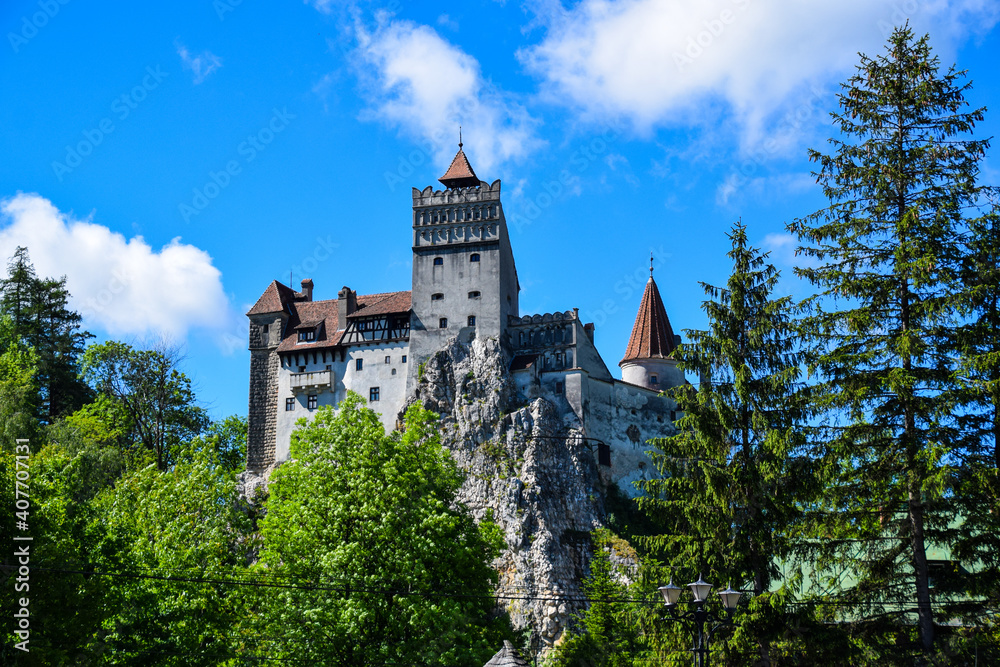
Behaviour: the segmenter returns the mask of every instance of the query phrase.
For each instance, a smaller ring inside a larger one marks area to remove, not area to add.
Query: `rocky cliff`
[[[420,369],[416,394],[408,399],[440,414],[442,440],[468,475],[460,497],[478,519],[491,518],[504,530],[507,546],[495,564],[500,574],[500,596],[516,628],[532,628],[545,646],[554,643],[565,628],[571,614],[579,610],[579,603],[552,601],[545,598],[580,598],[579,584],[587,572],[592,547],[590,533],[602,525],[603,495],[594,452],[584,437],[572,412],[561,415],[545,397],[527,401],[518,395],[508,369],[508,362],[496,339],[476,340],[466,345],[456,340],[430,358]]]

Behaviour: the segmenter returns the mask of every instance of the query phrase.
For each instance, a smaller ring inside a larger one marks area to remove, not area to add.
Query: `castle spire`
[[[649,359],[667,359],[676,347],[674,334],[657,287],[652,275],[653,267],[651,254],[650,277],[647,282],[625,355],[619,365],[634,361]]]
[[[460,125],[460,139],[458,144],[459,148],[448,169],[444,175],[438,179],[448,189],[464,187],[474,187],[478,186],[480,182],[464,153]]]

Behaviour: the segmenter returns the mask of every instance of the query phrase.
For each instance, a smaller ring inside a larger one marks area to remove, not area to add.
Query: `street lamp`
[[[664,599],[671,618],[690,628],[695,633],[692,651],[695,655],[695,666],[704,667],[709,663],[709,645],[712,637],[718,628],[732,625],[732,619],[742,592],[728,587],[719,593],[726,616],[720,617],[704,608],[711,592],[712,584],[704,581],[700,574],[698,581],[688,584],[694,599],[694,610],[678,611],[678,602],[683,589],[674,585],[672,579],[668,585],[657,588]],[[705,628],[706,622],[710,623],[707,632]]]

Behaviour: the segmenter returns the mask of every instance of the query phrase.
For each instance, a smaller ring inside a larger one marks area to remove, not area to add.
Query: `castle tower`
[[[622,369],[622,380],[654,390],[660,390],[683,384],[685,379],[682,371],[677,368],[676,362],[671,356],[680,339],[674,334],[653,276],[652,261],[651,257],[650,277],[645,288],[637,317],[635,321],[625,355],[619,364]]]
[[[273,281],[246,315],[250,318],[249,345],[251,356],[248,426],[248,469],[261,472],[275,462],[276,442],[278,379],[280,369],[280,361],[277,349],[282,339],[288,319],[286,304],[296,298],[296,292],[277,281]],[[311,299],[312,280],[303,281],[303,291],[307,290]]]
[[[435,192],[429,185],[422,191],[412,189],[413,213],[413,253],[410,349],[413,362],[409,367],[408,387],[415,381],[420,363],[456,335],[467,341],[475,336],[497,337],[503,342],[508,316],[519,316],[518,301],[519,286],[505,218],[500,198],[501,184],[498,179],[491,184],[479,180],[462,149],[460,140],[459,149],[447,171],[439,180],[446,188]]]

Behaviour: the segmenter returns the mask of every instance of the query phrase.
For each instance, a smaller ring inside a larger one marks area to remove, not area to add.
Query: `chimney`
[[[347,325],[347,316],[357,311],[357,297],[356,292],[344,286],[338,294],[338,330],[346,329]]]
[[[312,297],[314,284],[312,279],[307,278],[301,281],[301,293],[304,297],[305,302],[312,301]]]
[[[585,323],[584,326],[584,330],[587,336],[593,344],[594,341],[594,334],[595,328],[594,323]]]

